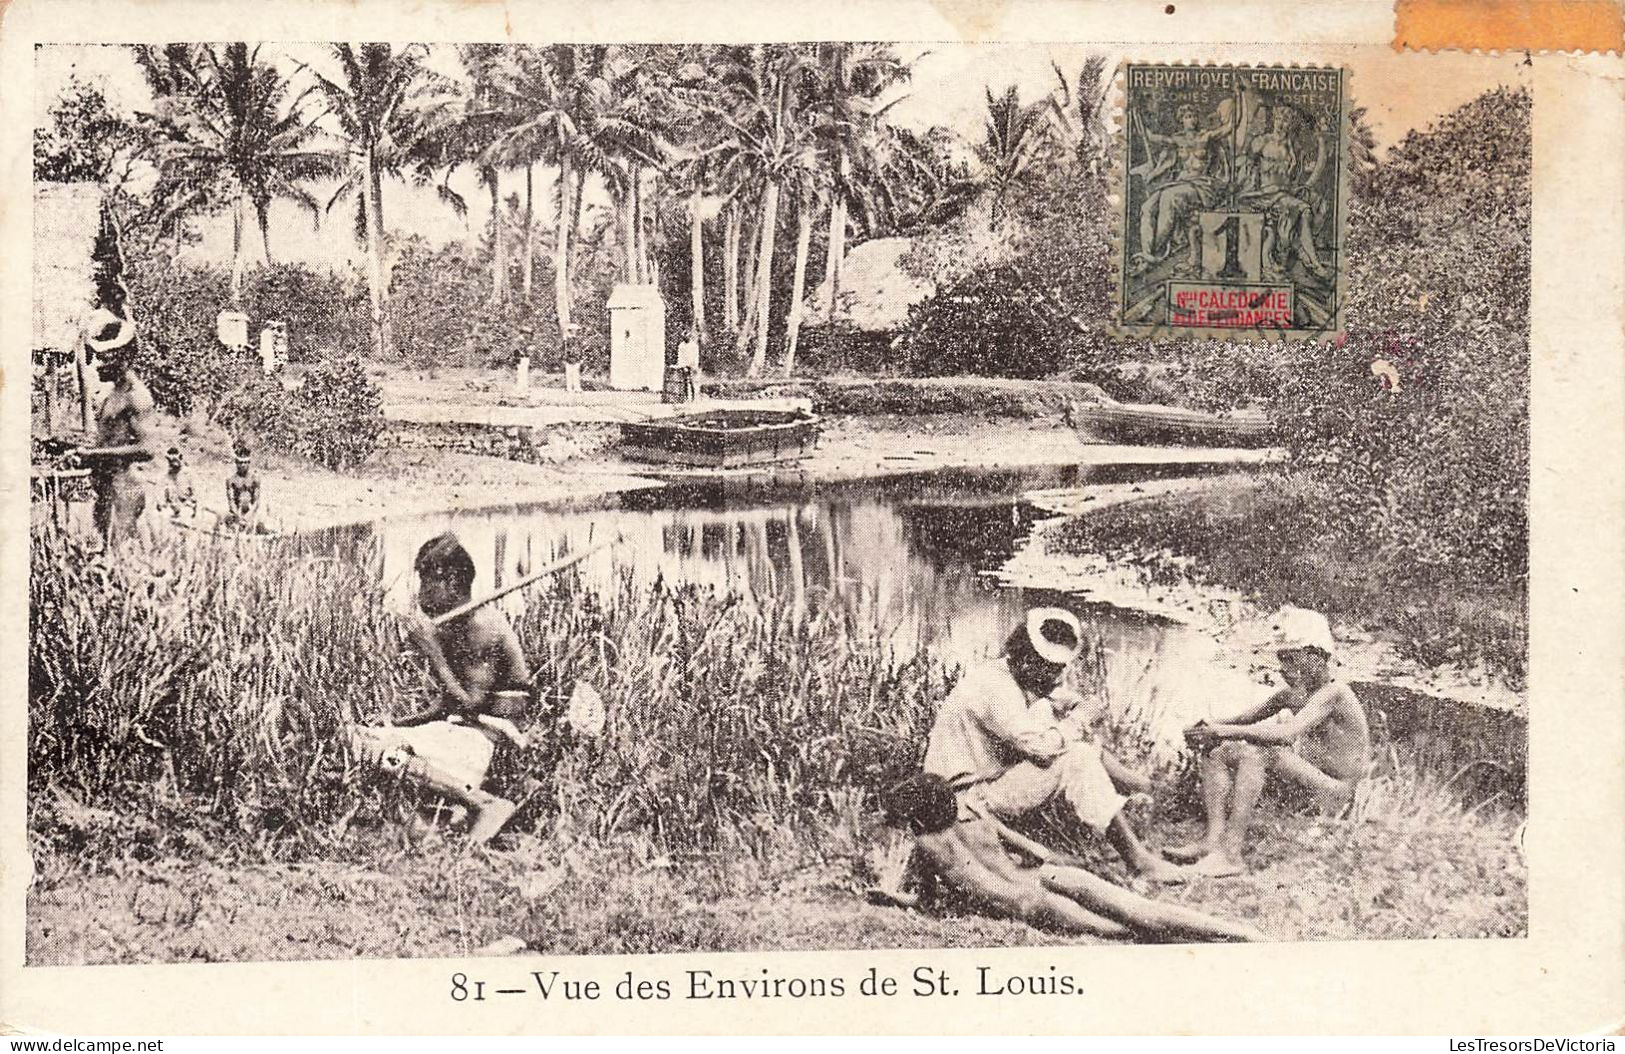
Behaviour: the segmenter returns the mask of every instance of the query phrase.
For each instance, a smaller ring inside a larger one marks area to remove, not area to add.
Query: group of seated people
[[[924,889],[947,886],[983,910],[1053,928],[1092,934],[1246,940],[1263,936],[1253,927],[1140,895],[1094,874],[1078,859],[1054,851],[1011,828],[1056,801],[1085,828],[1105,838],[1131,870],[1155,885],[1240,875],[1253,813],[1271,780],[1296,801],[1332,810],[1347,805],[1366,769],[1371,746],[1364,710],[1348,686],[1331,677],[1332,638],[1324,616],[1288,607],[1273,619],[1272,643],[1285,686],[1226,723],[1199,721],[1183,732],[1198,760],[1204,816],[1203,836],[1189,845],[1153,852],[1135,830],[1125,806],[1150,797],[1152,782],[1093,741],[1074,713],[1083,697],[1062,686],[1067,670],[1083,649],[1083,626],[1064,608],[1036,608],[1009,634],[1002,654],[968,670],[943,701],[931,731],[921,771],[886,790],[880,801],[889,823],[912,836],[912,873]],[[413,563],[420,585],[408,637],[434,674],[438,686],[423,712],[347,729],[357,752],[455,802],[468,817],[470,842],[482,843],[497,835],[515,813],[515,803],[487,787],[495,755],[526,744],[533,675],[511,626],[499,610],[472,600],[474,561],[454,536],[446,533],[424,544]],[[873,891],[877,899],[908,904],[918,900],[904,881]]]
[[[889,822],[913,834],[916,869],[994,913],[1075,932],[1252,939],[1257,931],[1175,905],[1153,901],[1114,885],[1007,827],[1057,799],[1084,827],[1104,837],[1133,871],[1159,885],[1242,875],[1247,831],[1268,782],[1294,801],[1334,810],[1348,804],[1369,763],[1370,741],[1364,709],[1349,687],[1331,676],[1332,639],[1326,619],[1314,611],[1286,607],[1272,619],[1272,643],[1285,687],[1225,723],[1200,721],[1184,730],[1186,744],[1197,753],[1204,815],[1204,834],[1192,844],[1152,852],[1134,830],[1124,807],[1135,797],[1149,795],[1151,783],[1066,720],[1082,698],[1061,687],[1067,668],[1082,650],[1082,628],[1075,616],[1061,608],[1037,608],[1009,635],[1002,655],[967,671],[943,703],[930,734],[922,772],[887,790],[882,801]],[[880,898],[907,903],[915,898],[906,889],[876,890]],[[1010,850],[1037,862],[1037,867],[1017,867]]]

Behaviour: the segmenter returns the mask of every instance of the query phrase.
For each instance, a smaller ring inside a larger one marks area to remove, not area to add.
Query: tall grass
[[[191,535],[168,538],[128,564],[92,560],[63,534],[41,528],[33,538],[30,584],[30,789],[33,802],[69,798],[93,808],[179,798],[255,842],[291,852],[333,849],[344,819],[377,784],[348,752],[341,724],[421,706],[426,680],[404,653],[373,550],[321,555],[301,543],[232,542]],[[563,575],[535,592],[516,626],[538,669],[543,730],[560,728],[551,709],[581,679],[600,688],[611,715],[603,737],[564,749],[560,734],[548,734],[521,762],[549,791],[543,817],[580,834],[601,838],[642,831],[669,853],[732,847],[769,855],[787,831],[822,828],[912,764],[950,672],[924,652],[899,656],[839,603],[745,602],[693,587],[637,586],[627,577],[602,593]]]
[[[330,856],[360,850],[345,837],[351,818],[386,814],[399,790],[350,754],[342,724],[418,709],[430,688],[423,670],[406,654],[376,549],[299,541],[223,541],[192,534],[169,537],[138,558],[109,565],[80,551],[69,537],[42,527],[33,538],[30,583],[29,774],[31,819],[37,836],[64,841],[64,810],[100,810],[218,834],[233,848],[273,856]],[[723,855],[777,865],[858,849],[868,825],[872,793],[917,766],[931,720],[957,675],[926,649],[900,650],[850,604],[829,596],[744,599],[689,585],[637,584],[628,575],[600,588],[565,574],[535,588],[515,622],[538,673],[537,744],[519,759],[519,773],[545,788],[515,823],[520,832],[546,826],[559,844],[634,840],[664,855]],[[1077,670],[1077,687],[1103,704],[1092,732],[1108,747],[1176,790],[1169,807],[1188,806],[1195,787],[1152,734],[1168,719],[1139,662],[1111,662],[1093,640]],[[1356,818],[1411,819],[1463,814],[1461,779],[1434,778],[1407,753],[1367,788]],[[558,718],[573,685],[585,681],[602,691],[610,716],[602,737],[572,743]]]

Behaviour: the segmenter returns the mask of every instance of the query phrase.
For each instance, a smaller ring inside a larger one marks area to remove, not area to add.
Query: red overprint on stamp
[[[1222,328],[1291,328],[1293,321],[1293,289],[1289,286],[1232,286],[1171,282],[1168,287],[1169,323],[1179,326]]]

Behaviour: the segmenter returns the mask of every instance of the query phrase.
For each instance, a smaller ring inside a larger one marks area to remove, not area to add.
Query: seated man
[[[1169,859],[1195,862],[1194,870],[1214,878],[1238,875],[1245,871],[1242,856],[1249,824],[1268,777],[1273,776],[1288,789],[1324,807],[1339,807],[1351,800],[1358,781],[1365,775],[1370,757],[1370,738],[1364,708],[1348,686],[1331,678],[1328,666],[1334,648],[1327,620],[1317,612],[1288,607],[1276,614],[1274,644],[1286,686],[1257,706],[1223,723],[1199,722],[1184,731],[1187,743],[1201,754],[1199,766],[1206,825],[1204,838],[1193,844],[1164,850]]]
[[[498,608],[490,604],[446,621],[434,621],[469,601],[476,572],[471,555],[449,532],[424,543],[413,563],[421,581],[418,599],[422,614],[409,624],[410,638],[426,657],[441,691],[430,707],[383,727],[355,727],[351,738],[358,751],[383,767],[399,771],[471,810],[470,840],[481,844],[497,834],[514,813],[515,804],[484,789],[497,747],[507,743],[522,747],[525,739],[513,722],[523,720],[525,692],[503,689],[521,689],[531,681],[530,670],[511,625]]]
[[[167,453],[167,472],[164,478],[158,509],[166,512],[173,519],[179,519],[184,511],[189,519],[196,519],[198,508],[194,486],[189,472],[185,469],[183,453],[178,446],[171,446]]]
[[[1184,870],[1165,863],[1140,842],[1123,814],[1124,788],[1141,793],[1148,785],[1095,744],[1067,737],[1058,724],[1058,713],[1076,698],[1058,691],[1065,670],[1082,649],[1082,627],[1071,613],[1059,608],[1037,608],[1008,636],[1004,655],[967,671],[943,704],[932,729],[924,762],[925,771],[946,781],[959,796],[962,811],[974,810],[1010,821],[1030,813],[1060,796],[1085,826],[1106,837],[1130,867],[1156,882],[1184,881]]]
[[[1186,937],[1199,939],[1258,940],[1264,936],[1251,926],[1224,921],[1191,909],[1150,900],[1116,886],[985,815],[965,815],[947,782],[922,772],[885,792],[881,799],[888,823],[909,830],[930,874],[989,912],[1022,920],[1036,926],[1104,936],[1146,935],[1159,939]],[[1007,846],[1037,860],[1038,867],[1018,867],[1007,851]]]
[[[245,442],[239,441],[234,445],[235,472],[227,478],[227,513],[224,519],[225,526],[244,531],[266,531],[261,512],[261,489],[259,476],[252,470],[250,449]]]

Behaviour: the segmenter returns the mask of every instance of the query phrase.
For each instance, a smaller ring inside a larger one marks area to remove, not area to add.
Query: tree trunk
[[[492,221],[492,284],[490,301],[499,305],[505,302],[507,278],[504,227],[501,214],[499,175],[496,170],[490,170],[487,174],[489,179],[488,184],[491,199]]]
[[[636,264],[635,194],[634,183],[629,182],[622,204],[623,281],[634,285],[639,281]]]
[[[230,298],[234,307],[240,305],[243,280],[243,199],[239,194],[234,202],[232,211],[233,225],[233,249],[230,282]]]
[[[569,272],[569,258],[573,213],[571,190],[571,158],[568,150],[562,150],[560,160],[559,185],[559,207],[554,252],[555,282],[555,304],[561,347],[567,340],[570,321]]]
[[[271,254],[268,229],[268,203],[256,203],[256,209],[259,229],[262,237],[262,247],[266,268],[269,269],[273,263]]]
[[[641,166],[633,164],[632,200],[633,234],[632,245],[636,277],[635,281],[640,284],[647,284],[650,280],[645,250],[646,236],[644,228],[644,220],[642,178]]]
[[[844,264],[845,232],[847,215],[845,203],[837,189],[836,200],[832,205],[828,243],[828,255],[826,265],[826,278],[828,291],[827,320],[831,325],[835,323]]]
[[[364,156],[365,170],[362,175],[363,212],[367,246],[369,290],[372,315],[372,331],[375,355],[381,360],[387,358],[388,342],[385,326],[385,291],[383,280],[380,219],[373,148],[368,143]]]
[[[585,183],[588,173],[585,168],[576,173],[573,195],[571,202],[571,217],[569,231],[571,243],[573,247],[572,252],[579,252],[580,238],[580,222]],[[578,261],[572,256],[571,261],[573,267]]]
[[[738,280],[740,217],[737,202],[731,202],[728,207],[724,236],[724,323],[727,330],[736,331],[739,325],[738,304]]]
[[[522,284],[523,299],[528,304],[532,297],[534,264],[534,226],[533,197],[534,165],[527,163],[525,170],[525,191]]]
[[[791,300],[788,311],[785,355],[783,363],[783,373],[787,378],[793,374],[795,363],[799,330],[802,321],[805,274],[812,226],[812,210],[804,203],[798,210],[798,228]]]
[[[770,180],[764,194],[761,243],[758,260],[756,315],[757,319],[756,346],[749,369],[749,376],[758,377],[765,367],[770,321],[771,268],[772,264],[779,192],[778,184]]]
[[[697,183],[690,199],[691,227],[690,234],[692,324],[701,348],[708,345],[705,323],[704,296],[704,251],[703,222],[700,212],[702,201],[701,188]]]
[[[741,238],[745,259],[742,267],[741,278],[743,305],[743,319],[735,340],[735,354],[742,354],[750,346],[755,332],[758,310],[756,277],[758,269],[760,220],[759,214],[755,223],[749,223],[747,217],[741,217]]]

